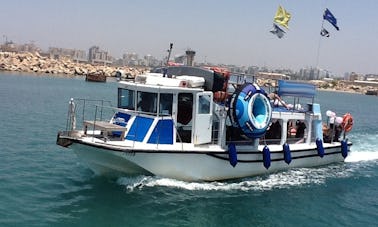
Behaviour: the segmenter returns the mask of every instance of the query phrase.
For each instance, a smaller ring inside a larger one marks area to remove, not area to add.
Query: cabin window
[[[281,139],[282,131],[282,124],[283,124],[282,120],[274,119],[272,119],[272,123],[271,124],[268,128],[267,130],[264,138],[267,140],[263,142],[268,142],[274,144],[279,144]]]
[[[160,99],[159,114],[164,115],[171,115],[172,113],[172,112],[173,94],[160,93]]]
[[[198,110],[198,114],[209,114],[210,112],[210,102],[211,96],[209,95],[200,95],[198,101],[199,101]]]
[[[135,107],[134,102],[134,97],[135,91],[126,89],[120,88],[118,90],[118,108],[122,108],[132,110],[134,110]]]
[[[193,101],[193,94],[191,93],[179,93],[178,96],[177,117],[178,126],[177,131],[178,135],[176,139],[177,139],[177,142],[191,143],[192,126],[190,122],[192,121]]]
[[[156,114],[157,112],[157,93],[145,92],[138,91],[137,100],[137,110],[140,111],[147,113],[151,113]]]
[[[193,94],[189,93],[179,93],[178,96],[178,106],[177,121],[182,124],[185,125],[186,125],[190,122],[192,118],[193,104]]]

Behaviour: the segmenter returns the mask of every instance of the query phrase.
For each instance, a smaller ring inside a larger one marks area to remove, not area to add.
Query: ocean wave
[[[267,191],[277,189],[283,189],[295,187],[300,187],[313,184],[324,184],[328,178],[341,178],[350,176],[354,172],[354,168],[347,168],[342,164],[337,164],[319,168],[297,168],[282,172],[275,173],[267,175],[241,179],[237,181],[209,182],[188,182],[167,178],[162,178],[154,176],[123,177],[118,179],[117,183],[126,187],[127,191],[131,192],[135,190],[142,190],[145,188],[162,187],[175,188],[193,191]]]
[[[345,162],[354,162],[369,161],[378,160],[378,151],[354,151],[349,153],[348,157],[346,157]]]
[[[345,160],[345,162],[358,162],[365,161],[378,160],[378,134],[374,133],[375,134],[372,134],[368,132],[364,132],[362,133],[352,134],[351,137],[351,141],[353,142],[353,146],[351,147],[351,151],[348,156]]]
[[[373,134],[368,132],[364,132],[362,133],[352,134],[350,135],[350,139],[353,143],[353,145],[351,148],[352,151],[357,151],[357,152],[361,151],[366,152],[378,152],[378,134],[374,133]]]

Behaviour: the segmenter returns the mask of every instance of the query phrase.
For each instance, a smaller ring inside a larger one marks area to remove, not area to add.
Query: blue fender
[[[270,151],[268,147],[269,146],[265,146],[263,149],[263,164],[266,169],[270,169],[269,168],[271,164],[271,160]]]
[[[348,147],[347,140],[342,140],[341,143],[341,152],[343,157],[346,158],[348,154]]]
[[[318,155],[322,158],[324,157],[324,152],[325,154],[324,150],[323,143],[321,139],[317,138],[316,141]]]
[[[287,164],[291,164],[290,163],[292,159],[291,158],[291,154],[289,145],[286,143],[282,145],[284,146],[283,147],[284,159]]]
[[[228,146],[229,160],[230,164],[234,167],[236,166],[237,162],[237,153],[236,148],[234,143],[230,143]]]

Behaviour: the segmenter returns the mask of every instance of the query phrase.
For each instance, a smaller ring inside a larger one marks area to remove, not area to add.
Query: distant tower
[[[192,50],[188,49],[186,52],[187,60],[187,65],[189,66],[193,66],[194,61],[194,57],[196,52]]]
[[[94,63],[94,61],[96,58],[96,53],[100,52],[99,51],[99,47],[97,46],[92,46],[89,50],[88,60],[90,63]]]

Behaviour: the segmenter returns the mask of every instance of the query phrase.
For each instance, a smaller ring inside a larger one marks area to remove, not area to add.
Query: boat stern
[[[58,145],[66,148],[72,145],[73,143],[73,139],[74,141],[76,137],[77,138],[81,137],[83,133],[79,131],[75,130],[70,130],[72,131],[60,131],[57,133],[56,144]]]

